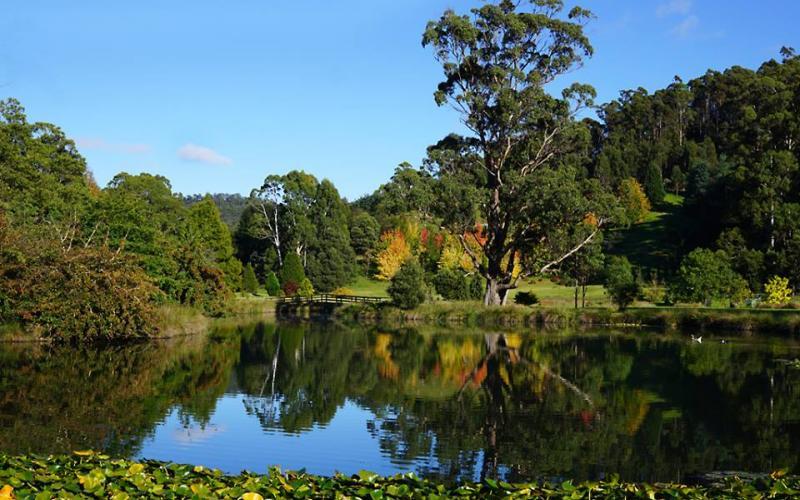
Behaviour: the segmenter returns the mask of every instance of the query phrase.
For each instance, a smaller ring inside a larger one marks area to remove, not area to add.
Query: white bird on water
[[[691,335],[691,339],[693,342],[702,343],[702,336],[699,336],[697,337],[693,335]]]

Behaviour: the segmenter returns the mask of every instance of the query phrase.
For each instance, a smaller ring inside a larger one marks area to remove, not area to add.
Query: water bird
[[[699,336],[697,337],[693,335],[691,335],[691,339],[693,342],[702,343],[702,336]]]

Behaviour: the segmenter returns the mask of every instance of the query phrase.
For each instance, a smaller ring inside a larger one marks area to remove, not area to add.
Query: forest
[[[12,97],[0,102],[0,323],[15,324],[55,339],[74,341],[152,336],[157,330],[156,309],[171,304],[192,307],[212,316],[223,315],[236,293],[286,296],[352,292],[351,285],[357,278],[389,282],[388,292],[398,306],[412,308],[427,300],[474,300],[489,305],[537,302],[535,294],[515,291],[530,280],[547,279],[576,290],[603,283],[613,302],[622,308],[639,299],[659,304],[789,305],[800,280],[800,57],[790,47],[755,70],[737,66],[673,83],[652,93],[645,89],[624,90],[616,100],[597,106],[592,86],[570,84],[557,96],[547,86],[578,67],[594,51],[582,29],[590,14],[577,8],[563,16],[560,8],[543,9],[538,18],[518,11],[510,1],[477,8],[472,19],[449,11],[426,27],[422,43],[442,66],[444,78],[433,93],[437,106],[455,106],[470,134],[433,138],[420,165],[400,164],[390,179],[370,194],[355,200],[344,200],[332,182],[297,170],[281,175],[265,172],[264,182],[247,194],[184,195],[173,191],[170,181],[161,175],[120,173],[100,187],[76,145],[56,124],[29,121],[22,104]],[[657,214],[668,212],[671,223],[656,227],[663,244],[658,259],[648,259],[634,237]],[[542,33],[542,18],[552,36],[540,39],[530,34]],[[619,244],[634,235],[633,244]]]

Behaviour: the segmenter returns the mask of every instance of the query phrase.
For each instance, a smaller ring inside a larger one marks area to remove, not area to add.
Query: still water
[[[201,464],[233,473],[246,469],[262,473],[271,465],[323,474],[369,470],[384,474],[405,471],[447,479],[500,477],[512,480],[557,478],[598,479],[614,472],[630,480],[680,480],[692,474],[720,470],[772,471],[781,468],[800,473],[800,370],[785,362],[800,357],[799,344],[775,339],[705,339],[701,345],[679,335],[607,332],[583,333],[463,331],[428,328],[389,331],[367,327],[254,323],[218,325],[211,334],[124,347],[73,350],[8,344],[0,345],[0,450],[7,453],[63,453],[81,449],[103,450],[111,454]]]

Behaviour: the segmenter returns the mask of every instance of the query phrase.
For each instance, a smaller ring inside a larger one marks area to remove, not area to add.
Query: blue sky
[[[461,12],[481,2],[461,0],[311,0],[161,1],[111,2],[105,1],[5,0],[0,18],[0,98],[16,97],[26,106],[30,119],[56,123],[76,140],[101,186],[119,171],[159,173],[171,179],[174,189],[184,193],[225,192],[247,193],[268,175],[298,168],[332,180],[350,199],[369,192],[387,179],[400,161],[419,163],[427,146],[460,126],[457,115],[445,108],[437,108],[431,97],[442,72],[420,41],[425,24],[449,7]],[[755,68],[763,61],[777,56],[782,44],[800,48],[800,3],[796,0],[586,0],[580,4],[597,14],[587,30],[596,50],[595,58],[562,81],[578,80],[596,86],[601,103],[617,97],[619,90],[643,86],[651,91],[669,84],[675,74],[690,79],[710,68],[723,69],[734,64]]]

